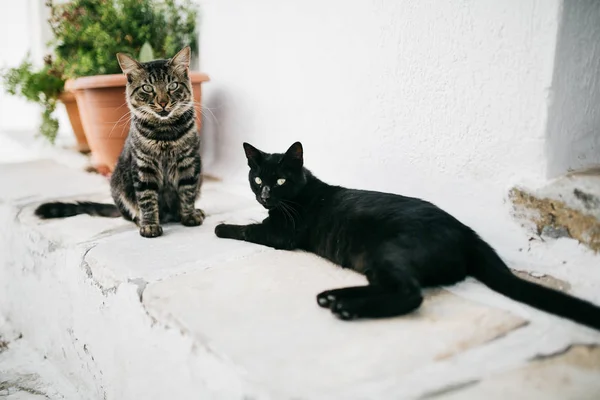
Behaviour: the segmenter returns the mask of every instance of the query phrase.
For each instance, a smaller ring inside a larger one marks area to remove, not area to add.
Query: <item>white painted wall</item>
[[[31,1],[22,1],[0,0],[0,68],[15,67],[24,58],[28,51],[32,51],[33,43],[36,42],[35,32],[32,28]],[[39,122],[39,112],[37,107],[27,103],[20,98],[6,95],[3,88],[0,92],[0,130],[20,130],[33,129]]]
[[[558,176],[570,170],[576,170],[600,163],[600,2],[595,0],[581,0],[577,1],[564,1],[555,60],[551,110],[549,115],[547,148],[548,154],[548,171],[551,176]]]
[[[20,64],[29,51],[32,61],[40,66],[47,51],[47,43],[51,36],[50,28],[47,23],[48,11],[45,5],[46,0],[0,0],[0,69],[14,67]],[[30,132],[37,129],[39,125],[41,108],[36,105],[28,103],[21,98],[7,95],[2,87],[0,91],[0,131],[26,131]],[[71,130],[65,110],[60,105],[57,112],[60,124],[60,131],[61,135],[70,134]]]
[[[209,160],[208,171],[227,179],[242,183],[246,169],[241,143],[246,140],[266,151],[283,151],[295,140],[303,141],[307,166],[323,179],[333,183],[426,197],[480,230],[485,230],[485,218],[491,213],[507,212],[502,203],[510,186],[516,182],[544,180],[546,162],[544,150],[548,89],[551,82],[560,0],[401,1],[293,0],[199,0],[202,10],[200,65],[213,79],[205,87],[204,103],[211,109],[219,123],[207,116],[204,132]],[[491,227],[492,232],[502,236],[502,227]]]

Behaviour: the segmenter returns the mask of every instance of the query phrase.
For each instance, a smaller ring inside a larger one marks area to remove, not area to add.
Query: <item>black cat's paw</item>
[[[330,308],[333,303],[340,300],[347,300],[365,297],[376,293],[377,289],[370,286],[359,286],[357,287],[350,287],[335,289],[327,290],[322,292],[317,295],[317,301],[318,305],[324,308]]]
[[[241,238],[241,226],[238,225],[220,224],[215,227],[215,232],[216,236],[220,238],[239,239]]]
[[[332,294],[333,291],[330,290],[319,293],[316,298],[319,306],[325,308],[330,308],[331,305],[336,299],[335,295]]]
[[[192,227],[201,225],[203,222],[205,217],[205,213],[201,210],[199,209],[195,209],[192,213],[188,215],[184,215],[181,217],[181,221],[182,225]]]
[[[146,238],[154,238],[162,235],[163,234],[163,230],[161,226],[159,225],[149,224],[151,225],[144,225],[140,227],[139,231],[140,235]]]
[[[353,308],[350,302],[342,300],[338,300],[331,303],[330,308],[332,313],[337,317],[342,320],[349,321],[357,318],[358,316],[357,312]]]

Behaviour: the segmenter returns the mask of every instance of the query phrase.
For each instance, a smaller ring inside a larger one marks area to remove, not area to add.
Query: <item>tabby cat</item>
[[[180,50],[172,59],[140,63],[125,54],[117,54],[119,64],[127,77],[126,98],[131,114],[130,132],[111,178],[111,194],[116,205],[87,202],[66,203],[54,202],[40,205],[35,212],[40,218],[57,218],[83,214],[111,217],[121,216],[138,224],[140,235],[150,238],[160,236],[163,232],[160,222],[180,222],[188,227],[201,225],[205,216],[203,211],[195,208],[195,202],[199,195],[201,183],[201,161],[199,153],[199,144],[191,82],[189,77],[190,47]]]
[[[423,301],[422,288],[456,283],[471,275],[492,289],[513,299],[600,330],[600,308],[590,303],[551,289],[523,280],[514,275],[493,249],[472,230],[444,211],[427,201],[393,194],[349,189],[324,183],[303,166],[303,149],[301,143],[296,142],[283,154],[267,154],[244,142],[244,147],[249,167],[249,182],[258,202],[269,210],[268,217],[258,224],[236,225],[220,224],[214,229],[217,237],[241,240],[286,250],[302,249],[316,254],[344,267],[366,275],[369,285],[328,290],[317,295],[318,305],[329,309],[341,319],[388,317],[405,314],[417,309]]]

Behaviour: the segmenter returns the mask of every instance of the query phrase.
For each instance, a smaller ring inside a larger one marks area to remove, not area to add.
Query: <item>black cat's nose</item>
[[[262,200],[266,200],[269,199],[270,195],[270,188],[267,186],[265,186],[264,188],[263,186],[260,196]]]

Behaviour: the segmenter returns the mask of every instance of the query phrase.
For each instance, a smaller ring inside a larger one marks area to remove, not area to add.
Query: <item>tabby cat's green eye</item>
[[[178,88],[178,84],[177,82],[173,82],[168,85],[168,90],[174,90]]]
[[[147,84],[146,84],[142,86],[142,90],[146,92],[151,93],[153,90],[152,86]]]

